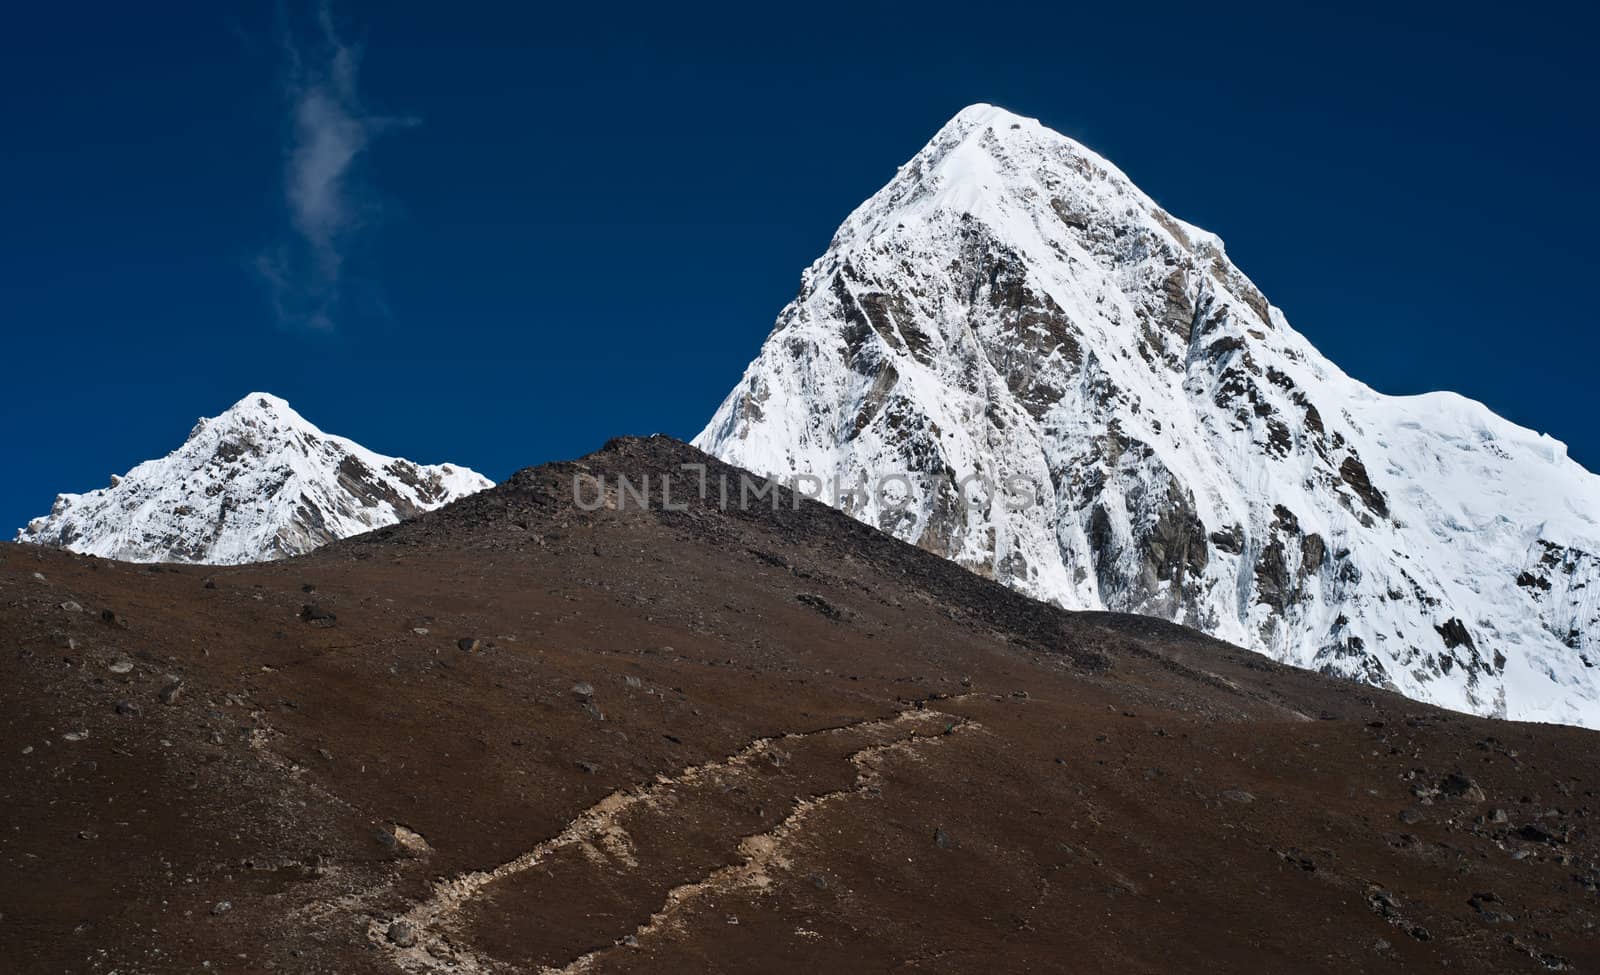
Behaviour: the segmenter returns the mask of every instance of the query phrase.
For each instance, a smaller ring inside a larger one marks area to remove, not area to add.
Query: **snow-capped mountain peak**
[[[1517,426],[1455,393],[1385,396],[1347,375],[1312,346],[1229,259],[1219,237],[1171,216],[1113,165],[1068,137],[991,105],[963,109],[875,195],[847,217],[741,380],[695,443],[727,461],[767,474],[851,482],[904,472],[926,486],[971,477],[1036,485],[1038,504],[970,510],[930,487],[904,508],[871,494],[851,509],[859,518],[1031,594],[1073,608],[1110,608],[1170,618],[1289,662],[1394,688],[1414,697],[1481,714],[1600,725],[1600,479],[1570,460],[1560,442]]]
[[[279,397],[259,392],[247,395],[217,417],[199,419],[182,446],[164,458],[145,462],[101,489],[82,494],[59,494],[49,515],[35,519],[17,533],[17,541],[53,545],[88,554],[131,561],[170,561],[225,564],[259,561],[301,554],[330,541],[387,525],[488,487],[493,483],[467,468],[450,465],[427,466],[373,452],[350,440],[322,432]]]

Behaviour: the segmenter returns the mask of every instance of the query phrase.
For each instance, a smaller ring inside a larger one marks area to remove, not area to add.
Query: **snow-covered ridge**
[[[981,475],[998,484],[1018,476],[1045,487],[1041,506],[970,513],[933,495],[898,513],[869,497],[857,517],[1022,590],[1071,608],[1108,608],[1171,618],[1291,663],[1388,686],[1417,698],[1476,713],[1600,726],[1600,480],[1568,458],[1564,446],[1450,392],[1388,397],[1351,378],[1318,352],[1229,260],[1219,237],[1172,217],[1103,158],[1032,120],[983,104],[962,111],[882,189],[847,218],[741,380],[695,443],[725,460],[765,474],[843,479],[906,472],[934,479]]]
[[[449,465],[430,466],[377,454],[346,438],[325,434],[275,395],[252,392],[216,418],[199,420],[182,446],[164,458],[144,462],[106,487],[83,494],[59,494],[48,516],[35,519],[17,533],[17,541],[56,546],[82,553],[136,562],[168,561],[219,564],[254,562],[301,554],[328,542],[385,526],[491,486],[493,482],[467,468]]]

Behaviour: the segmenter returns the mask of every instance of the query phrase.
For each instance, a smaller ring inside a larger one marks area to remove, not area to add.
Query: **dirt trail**
[[[725,852],[737,860],[694,881],[671,887],[663,903],[633,928],[618,930],[611,945],[583,952],[565,964],[539,966],[545,972],[576,973],[589,971],[600,956],[618,946],[635,948],[648,939],[671,936],[680,926],[679,914],[688,902],[736,890],[763,890],[774,882],[773,871],[790,867],[786,854],[808,817],[821,808],[866,794],[881,782],[880,764],[896,756],[915,758],[920,749],[937,746],[944,737],[978,727],[968,719],[919,706],[885,717],[815,731],[757,739],[730,756],[658,777],[646,787],[612,793],[576,817],[561,832],[493,870],[466,873],[437,884],[429,898],[397,917],[372,919],[367,932],[372,941],[391,952],[398,966],[408,972],[491,973],[510,967],[481,955],[458,940],[464,916],[491,885],[510,883],[564,852],[577,851],[596,871],[649,875],[657,865],[639,855],[635,838],[684,830],[680,819],[685,795],[710,786],[725,795],[732,790],[729,779],[751,780],[764,759],[780,766],[794,762],[794,751],[819,742],[850,749],[844,760],[853,777],[846,787],[794,799],[792,808],[773,828],[757,834],[723,837]],[[813,776],[787,776],[785,786],[804,786]],[[549,896],[566,897],[565,889],[549,892]]]

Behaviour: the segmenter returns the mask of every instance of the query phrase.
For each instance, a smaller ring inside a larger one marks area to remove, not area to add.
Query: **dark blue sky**
[[[1227,7],[1215,4],[774,5],[338,3],[332,14],[342,40],[361,52],[354,86],[333,61],[313,7],[209,3],[29,5],[10,10],[0,44],[0,441],[10,472],[0,485],[0,530],[47,511],[55,492],[102,487],[108,475],[176,447],[197,415],[216,413],[253,388],[281,394],[323,428],[420,461],[456,460],[500,479],[519,466],[580,454],[619,433],[694,434],[733,384],[837,224],[964,104],[985,100],[1040,119],[1108,156],[1169,210],[1224,237],[1232,257],[1318,346],[1353,374],[1390,393],[1452,388],[1569,443],[1578,460],[1600,467],[1600,434],[1593,431],[1597,258],[1595,17],[1585,6]],[[304,130],[333,135],[302,161],[300,195],[285,195],[286,156]],[[341,194],[313,176],[359,146]]]

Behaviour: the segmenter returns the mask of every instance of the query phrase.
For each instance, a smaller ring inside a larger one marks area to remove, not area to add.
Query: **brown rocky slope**
[[[811,502],[731,511],[693,497],[683,462],[739,475],[675,440],[622,439],[580,462],[536,468],[440,511],[288,561],[223,569],[130,565],[12,544],[0,548],[0,970],[24,972],[847,972],[1593,970],[1600,966],[1595,732],[1473,719],[1268,661],[1178,627],[1119,614],[1069,614],[1032,601]],[[573,474],[673,475],[678,511],[575,507]]]

